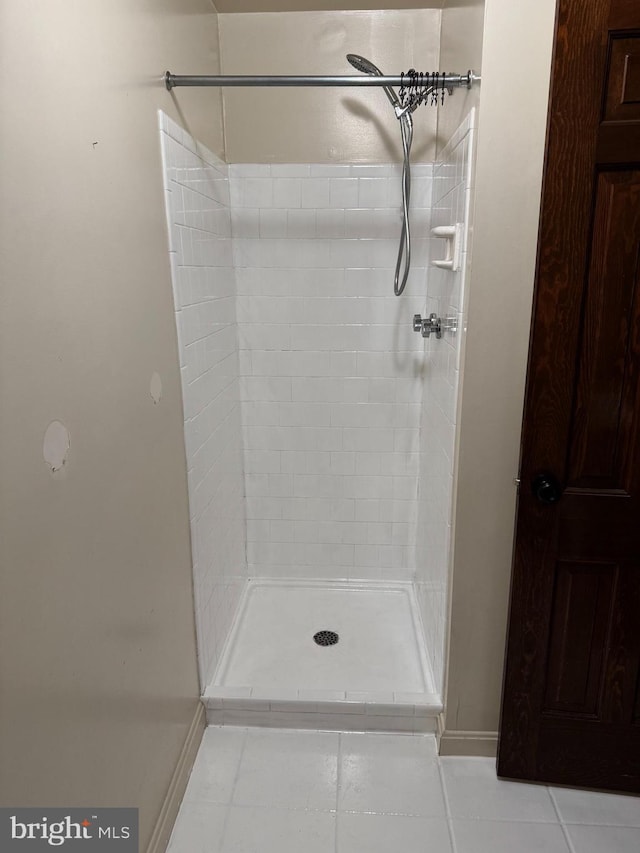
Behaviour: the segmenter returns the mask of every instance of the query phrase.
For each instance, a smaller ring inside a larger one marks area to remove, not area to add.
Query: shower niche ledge
[[[268,580],[249,580],[215,677],[202,694],[209,724],[362,731],[380,731],[414,733],[435,731],[437,718],[442,710],[441,698],[434,690],[418,608],[411,583]]]

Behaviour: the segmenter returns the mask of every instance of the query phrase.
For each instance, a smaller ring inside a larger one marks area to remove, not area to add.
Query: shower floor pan
[[[422,732],[435,730],[437,715],[442,711],[441,698],[435,693],[413,589],[410,583],[401,583],[250,580],[215,677],[203,694],[209,724],[247,725],[340,730]]]

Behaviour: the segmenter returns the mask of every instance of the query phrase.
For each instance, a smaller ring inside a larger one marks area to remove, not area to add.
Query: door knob
[[[560,484],[553,474],[546,472],[538,475],[534,478],[531,485],[534,496],[543,504],[552,504],[558,501],[562,495],[562,488]]]

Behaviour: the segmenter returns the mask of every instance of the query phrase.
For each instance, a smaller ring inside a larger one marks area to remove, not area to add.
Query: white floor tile
[[[438,768],[440,763],[451,811],[455,853],[640,853],[640,798],[563,789],[554,789],[497,780],[493,759],[436,757],[435,737],[210,727],[205,733],[167,853],[363,853],[452,853]],[[551,799],[552,794],[572,844],[571,852]]]
[[[370,814],[338,813],[337,853],[390,853],[395,850],[404,853],[451,853],[451,848],[448,825],[446,819],[438,819],[409,816]]]
[[[255,729],[248,732],[243,756],[240,766],[233,799],[234,805],[270,806],[292,809],[336,810],[338,734],[321,732],[293,732]]]
[[[640,797],[631,795],[620,795],[561,788],[552,788],[551,793],[556,802],[562,821],[566,823],[596,824],[640,827]],[[637,848],[640,850],[640,837]]]
[[[567,828],[575,853],[637,853],[640,849],[640,830],[636,827],[588,826],[569,825]]]
[[[183,802],[166,853],[220,853],[226,814],[229,807],[206,803],[187,803]]]
[[[445,786],[452,818],[494,820],[557,822],[557,816],[548,789],[542,786],[499,780],[496,775],[495,760],[488,758],[447,758],[441,759]]]
[[[199,802],[230,803],[247,730],[230,727],[208,727],[205,731],[184,797],[184,802]]]
[[[332,853],[335,849],[335,814],[326,812],[296,811],[246,807],[231,807],[228,817],[225,835],[220,853]]]
[[[528,823],[522,822],[467,820],[453,820],[452,825],[456,853],[570,853],[560,824]],[[606,853],[604,849],[597,853]]]
[[[340,811],[370,812],[382,814],[401,814],[428,817],[444,817],[445,813],[443,797],[435,752],[435,739],[431,737],[420,737],[368,734],[342,734],[338,806]]]

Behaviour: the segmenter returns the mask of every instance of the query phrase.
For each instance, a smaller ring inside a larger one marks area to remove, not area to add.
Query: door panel
[[[610,43],[607,90],[603,119],[606,122],[636,120],[640,120],[640,35],[632,36],[613,36]]]
[[[637,161],[637,153],[640,148],[640,31],[633,29],[638,27],[638,14],[637,0],[629,0],[626,9],[623,0],[613,0],[610,12],[606,84],[601,121],[598,131],[598,162],[611,164]]]
[[[632,480],[633,447],[632,443],[638,379],[638,274],[640,219],[640,172],[600,172],[597,181],[591,255],[579,349],[579,368],[571,434],[569,438],[570,458],[567,483],[574,488],[629,490]]]
[[[522,440],[521,469],[498,759],[498,774],[511,778],[640,792],[640,104],[637,100],[640,62],[640,3],[634,0],[559,0],[550,106],[533,319]],[[552,474],[564,488],[559,501],[544,504],[530,486],[540,473]]]
[[[546,699],[543,709],[546,714],[568,712],[589,719],[599,719],[601,710],[600,700],[603,683],[613,598],[617,569],[616,565],[562,562],[557,565],[551,620],[551,632],[546,680]]]

